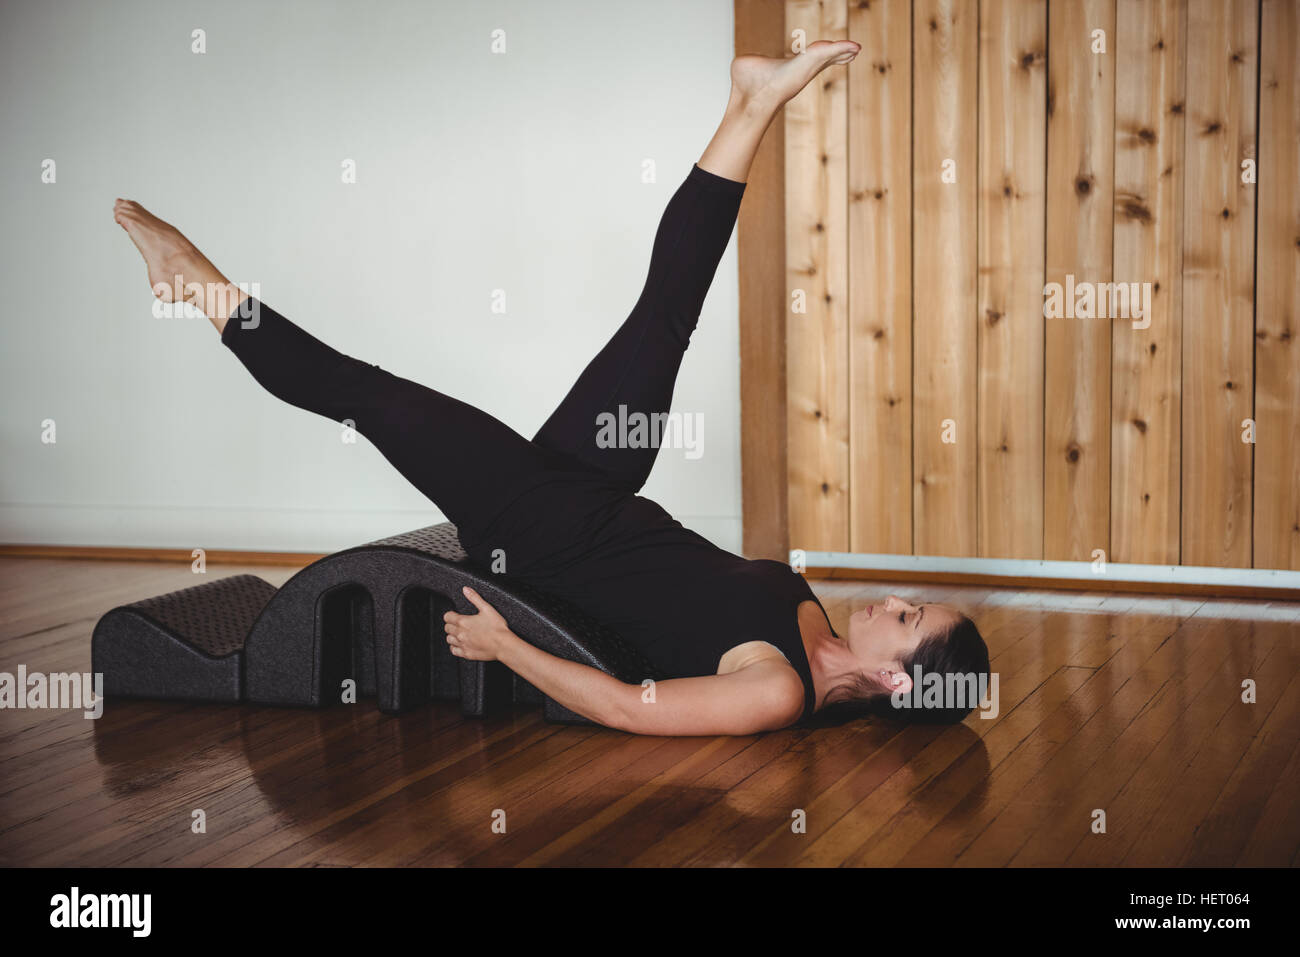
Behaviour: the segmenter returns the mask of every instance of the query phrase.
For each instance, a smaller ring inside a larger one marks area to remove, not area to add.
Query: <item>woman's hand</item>
[[[457,657],[478,661],[497,661],[504,645],[514,636],[503,617],[476,592],[468,586],[463,586],[463,594],[478,610],[478,614],[462,615],[450,610],[444,616],[446,639],[452,654]]]

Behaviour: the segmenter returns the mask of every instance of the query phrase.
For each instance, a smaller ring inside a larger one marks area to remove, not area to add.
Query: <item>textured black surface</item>
[[[455,526],[451,523],[441,523],[375,541],[360,547],[371,548],[388,546],[414,549],[449,562],[468,563],[468,557],[459,540]]]
[[[479,581],[491,581],[506,595],[552,623],[556,629],[569,635],[612,673],[658,678],[662,676],[642,654],[613,631],[571,604],[508,576],[490,573],[469,562],[452,523],[442,523],[372,542],[362,548],[388,547],[410,549],[449,564],[460,566],[468,576]],[[509,617],[501,607],[490,601],[499,612]]]
[[[395,714],[433,699],[459,698],[464,714],[484,715],[518,703],[543,703],[547,720],[581,725],[591,722],[556,703],[496,662],[470,662],[452,657],[446,645],[441,617],[450,608],[469,615],[476,612],[460,591],[467,584],[480,593],[523,639],[555,655],[595,667],[631,684],[665,676],[609,628],[558,598],[470,563],[451,523],[441,523],[383,539],[327,556],[298,572],[279,591],[255,576],[240,575],[125,605],[108,613],[96,627],[92,656],[105,677],[106,694],[244,701],[276,705],[326,707],[339,701],[351,683],[361,695],[376,694],[381,710]]]
[[[254,575],[237,575],[175,591],[129,604],[124,607],[154,621],[164,629],[184,637],[183,641],[209,657],[223,657],[240,651],[247,635],[258,615],[276,592],[275,587]]]
[[[522,638],[550,653],[595,667],[631,683],[664,676],[610,629],[559,599],[470,563],[450,522],[370,542],[323,558],[291,578],[256,623],[245,647],[245,692],[250,702],[322,708],[338,700],[349,678],[365,693],[375,693],[381,710],[396,714],[435,698],[459,697],[465,715],[483,715],[506,708],[514,701],[536,701],[539,696],[498,663],[462,661],[446,653],[441,616],[449,608],[468,615],[476,612],[460,590],[468,584],[481,594]],[[343,589],[357,589],[364,595],[365,609],[352,617],[351,630],[373,638],[373,688],[341,647],[346,616],[334,612],[335,597]],[[590,723],[551,701],[543,701],[549,720]],[[422,606],[425,595],[433,605]]]
[[[92,634],[92,672],[104,674],[104,695],[236,702],[242,699],[242,651],[244,640],[261,611],[276,593],[274,586],[253,575],[239,575],[205,583],[115,608],[101,618]]]

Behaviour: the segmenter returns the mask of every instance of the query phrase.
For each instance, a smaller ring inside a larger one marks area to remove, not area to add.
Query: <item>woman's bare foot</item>
[[[114,209],[114,220],[123,227],[145,260],[149,282],[155,295],[165,303],[183,299],[197,307],[222,331],[226,320],[247,297],[238,287],[228,281],[197,248],[174,227],[158,218],[134,201],[117,199]]]
[[[854,41],[816,41],[799,54],[791,58],[744,55],[736,57],[731,64],[731,91],[722,122],[697,164],[703,170],[737,182],[746,182],[755,155],[767,128],[786,103],[829,65],[850,63],[862,47]]]
[[[731,76],[733,97],[762,108],[776,110],[802,90],[814,77],[828,66],[846,64],[852,61],[861,49],[861,45],[851,40],[835,41],[820,40],[809,44],[804,51],[791,58],[768,57],[754,54],[737,56],[731,63]]]

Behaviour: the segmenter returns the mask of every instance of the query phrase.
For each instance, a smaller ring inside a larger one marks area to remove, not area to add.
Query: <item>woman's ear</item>
[[[903,695],[911,694],[913,682],[911,677],[899,665],[900,670],[884,673],[883,684],[890,693],[896,692]]]

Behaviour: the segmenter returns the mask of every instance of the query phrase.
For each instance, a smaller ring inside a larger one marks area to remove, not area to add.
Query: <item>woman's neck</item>
[[[801,603],[798,609],[800,631],[813,682],[815,697],[815,708],[819,710],[827,694],[845,675],[858,671],[859,665],[846,643],[835,635],[819,602],[809,600]]]

